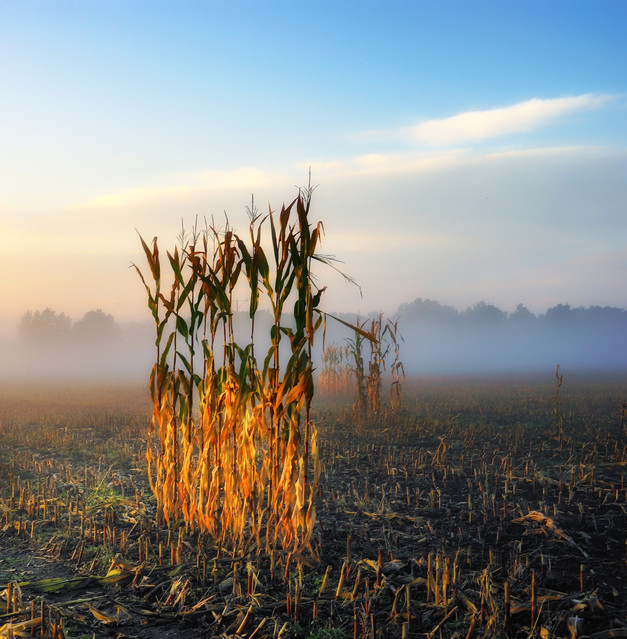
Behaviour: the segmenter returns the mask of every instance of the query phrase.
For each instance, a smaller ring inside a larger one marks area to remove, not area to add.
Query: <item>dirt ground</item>
[[[627,460],[619,423],[623,381],[583,380],[563,401],[564,428],[555,428],[551,393],[531,379],[493,382],[461,380],[418,381],[402,415],[356,426],[331,397],[316,413],[324,466],[317,505],[318,523],[312,554],[296,557],[251,553],[234,556],[197,536],[157,527],[142,461],[145,441],[143,403],[115,414],[99,414],[96,404],[65,401],[74,417],[64,416],[63,401],[55,405],[53,420],[38,419],[35,406],[19,411],[21,398],[5,398],[0,459],[2,521],[0,540],[0,625],[38,619],[43,601],[44,625],[33,626],[36,636],[55,637],[243,637],[300,637],[312,639],[351,637],[627,637],[627,492],[624,482]],[[28,496],[38,492],[50,502],[50,510],[29,508]]]

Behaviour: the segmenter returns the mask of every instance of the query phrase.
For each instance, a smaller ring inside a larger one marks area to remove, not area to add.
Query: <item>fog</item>
[[[520,304],[514,312],[508,314],[492,305],[481,302],[461,312],[433,301],[420,299],[399,308],[400,322],[405,330],[405,358],[412,371],[425,373],[472,372],[530,372],[551,369],[560,364],[563,369],[582,371],[627,369],[627,312],[622,309],[607,307],[572,308],[567,304],[558,304],[537,317]]]
[[[115,340],[106,335],[101,339],[94,337],[87,339],[68,339],[60,336],[56,339],[26,341],[22,336],[11,338],[4,338],[4,343],[0,343],[3,355],[0,361],[0,378],[7,380],[24,381],[81,382],[89,383],[98,382],[137,382],[144,379],[148,380],[154,357],[154,328],[147,323],[121,325]]]
[[[627,310],[610,307],[572,307],[561,303],[536,316],[521,305],[509,313],[482,301],[462,311],[433,300],[418,299],[401,306],[391,320],[397,321],[400,340],[400,358],[408,375],[494,373],[552,371],[559,364],[563,371],[600,371],[627,370]],[[112,316],[99,310],[87,312],[81,320],[73,321],[62,313],[45,309],[23,314],[15,336],[5,337],[1,345],[0,375],[4,380],[95,382],[140,382],[148,379],[154,360],[154,327],[150,321],[118,324]],[[324,334],[324,345],[345,346],[355,335],[350,329],[328,317]],[[259,311],[256,320],[255,343],[257,356],[261,361],[269,345],[270,312]],[[235,316],[236,339],[245,344],[249,341],[250,322],[246,312]],[[317,336],[314,352],[316,370],[322,370],[323,330]],[[348,323],[367,322],[376,315],[358,317],[350,314],[337,314]],[[364,358],[368,355],[364,344]]]

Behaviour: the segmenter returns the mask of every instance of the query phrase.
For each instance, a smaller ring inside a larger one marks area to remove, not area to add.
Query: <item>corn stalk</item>
[[[317,253],[323,230],[321,222],[313,227],[308,220],[312,191],[309,187],[277,215],[271,210],[262,218],[252,206],[247,237],[240,237],[227,223],[223,229],[208,224],[201,234],[194,230],[188,242],[182,234],[179,244],[168,256],[170,293],[163,293],[160,254],[156,237],[150,246],[140,237],[152,281],[135,267],[145,287],[156,330],[156,359],[150,380],[153,409],[147,457],[150,483],[158,503],[158,517],[170,527],[183,522],[188,529],[206,532],[217,542],[234,550],[283,548],[291,551],[309,549],[315,520],[315,499],[320,473],[315,427],[309,415],[314,392],[312,347],[323,316],[318,308],[323,290],[312,284],[312,261],[329,262]],[[268,350],[259,360],[255,346],[256,316],[261,302],[271,309],[273,319]],[[250,330],[244,337],[236,331],[233,307],[236,294],[243,289],[248,293]],[[269,231],[271,239],[269,250],[264,249],[263,233]]]
[[[382,387],[384,374],[391,358],[390,372],[391,376],[390,399],[389,408],[392,414],[396,414],[400,410],[402,398],[402,383],[405,377],[403,364],[400,360],[400,342],[402,338],[398,332],[398,321],[394,322],[380,314],[369,321],[357,322],[354,332],[354,337],[348,340],[348,349],[353,363],[352,368],[355,382],[356,394],[353,411],[356,421],[362,424],[382,419],[388,412],[382,398]],[[369,355],[367,360],[364,359],[363,350],[365,340],[369,347]],[[364,335],[372,337],[364,340]]]

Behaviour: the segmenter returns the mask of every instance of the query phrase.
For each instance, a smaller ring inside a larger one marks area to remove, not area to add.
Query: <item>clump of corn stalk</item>
[[[314,392],[312,346],[323,316],[318,308],[324,289],[312,284],[312,261],[329,262],[316,252],[323,232],[322,224],[310,225],[309,216],[312,188],[308,188],[276,215],[271,209],[263,218],[252,206],[247,236],[239,236],[227,223],[221,230],[213,224],[179,238],[179,245],[167,255],[169,289],[163,285],[162,257],[155,237],[151,247],[140,237],[152,278],[150,282],[135,265],[145,286],[156,330],[156,361],[149,381],[153,404],[151,438],[147,452],[150,482],[158,504],[158,517],[170,527],[182,519],[189,529],[207,533],[219,544],[237,550],[308,549],[316,516],[314,504],[320,473],[315,427],[310,418],[310,406]],[[272,311],[268,350],[259,354],[255,341],[258,331],[255,321],[261,303]],[[242,289],[249,300],[248,314],[250,329],[243,337],[235,325],[234,298]],[[269,249],[261,240],[269,230]]]
[[[341,346],[333,344],[325,347],[322,354],[322,370],[318,382],[318,386],[323,393],[330,395],[345,395],[349,394],[353,386],[352,370],[350,362],[351,350],[349,345]]]
[[[402,338],[398,332],[398,320],[394,322],[380,314],[373,319],[357,323],[353,338],[348,340],[349,352],[353,362],[352,367],[355,382],[356,396],[352,412],[359,423],[365,423],[383,417],[384,404],[382,398],[383,376],[389,362],[391,378],[389,410],[396,415],[400,409],[402,398],[402,383],[405,378],[404,368],[400,358],[400,342]],[[368,361],[365,361],[363,353],[365,332],[374,338],[366,340],[369,347]]]

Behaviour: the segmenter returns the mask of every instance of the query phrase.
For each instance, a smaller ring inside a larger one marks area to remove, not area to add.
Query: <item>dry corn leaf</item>
[[[97,609],[89,604],[86,604],[89,610],[96,619],[101,622],[107,624],[111,624],[118,623],[117,619]]]
[[[378,562],[373,560],[368,559],[364,559],[361,563],[365,564],[371,568],[372,570],[377,571],[378,567]]]
[[[84,615],[80,614],[76,612],[72,609],[66,606],[68,605],[64,603],[64,607],[56,606],[62,616],[68,618],[84,623],[88,623],[88,617]]]
[[[479,611],[476,605],[464,595],[464,593],[459,590],[457,592],[457,598],[466,608],[470,613],[476,614]]]
[[[20,623],[8,623],[0,627],[0,637],[7,637],[11,636],[15,637],[25,635],[24,631],[41,625],[42,619],[40,616]]]
[[[136,572],[139,568],[139,566],[135,566],[129,563],[124,561],[118,557],[114,557],[112,560],[112,567],[116,567],[123,570],[130,572]]]
[[[522,612],[531,610],[531,605],[530,601],[525,601],[517,600],[512,598],[510,602],[510,614],[517,614],[518,612]],[[560,601],[565,598],[562,596],[549,595],[545,595],[537,598],[537,603],[542,606],[545,602],[552,601]]]
[[[554,520],[538,511],[530,511],[527,515],[512,520],[516,523],[524,523],[528,521],[535,521],[539,523],[558,537],[564,540],[579,551],[586,558],[588,558],[588,554],[576,544],[576,542],[560,528],[556,524]]]
[[[399,578],[399,581],[404,584],[406,584],[410,586],[420,584],[422,585],[427,584],[427,579],[420,577],[413,578],[409,575],[404,575]]]
[[[510,602],[510,614],[514,615],[520,612],[523,612],[531,610],[531,606],[530,602],[511,599]]]

